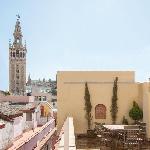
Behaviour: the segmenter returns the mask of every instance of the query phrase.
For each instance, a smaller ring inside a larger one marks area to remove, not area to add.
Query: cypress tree
[[[86,81],[85,86],[85,93],[84,97],[85,103],[85,109],[86,113],[85,117],[87,120],[88,125],[88,129],[91,129],[91,124],[92,118],[91,113],[92,107],[90,99],[90,95],[87,83]]]
[[[118,83],[118,77],[116,77],[114,81],[113,90],[112,102],[110,111],[111,113],[112,120],[112,124],[116,124],[117,115],[118,109],[117,102],[118,98],[117,94],[118,88],[117,81]]]

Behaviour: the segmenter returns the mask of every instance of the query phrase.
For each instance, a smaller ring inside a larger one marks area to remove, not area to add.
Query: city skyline
[[[15,0],[11,2],[7,0],[5,2],[1,2],[0,9],[1,11],[0,16],[1,20],[0,35],[0,89],[8,90],[8,75],[9,65],[8,67],[9,58],[8,54],[9,50],[9,39],[13,40],[13,35],[16,19],[16,15],[18,14],[22,17],[20,18],[23,36],[23,39],[27,41],[27,48],[28,52],[27,59],[27,77],[30,72],[32,79],[47,78],[55,79],[56,71],[61,70],[132,70],[136,72],[136,81],[148,81],[150,74],[149,62],[150,52],[150,12],[149,8],[150,4],[148,0],[143,2],[139,1],[128,1],[122,2],[106,0],[107,1],[89,1],[91,0],[83,1],[71,1],[67,0],[63,1],[52,1],[46,0],[43,2],[39,0],[35,1],[24,0],[19,2]]]

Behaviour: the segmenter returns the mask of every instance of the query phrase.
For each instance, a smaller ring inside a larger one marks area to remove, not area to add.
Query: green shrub
[[[134,101],[133,102],[133,106],[131,110],[129,111],[129,115],[135,122],[141,120],[143,117],[143,113],[142,109],[140,109],[138,104]]]

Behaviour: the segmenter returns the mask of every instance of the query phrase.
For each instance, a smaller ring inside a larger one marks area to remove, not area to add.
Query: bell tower
[[[26,46],[26,42],[23,46],[22,39],[23,35],[22,35],[20,23],[20,17],[21,16],[17,15],[17,19],[14,32],[13,34],[14,38],[12,45],[10,40],[9,43],[9,90],[12,94],[17,95],[24,95],[26,90],[26,55],[27,51]]]

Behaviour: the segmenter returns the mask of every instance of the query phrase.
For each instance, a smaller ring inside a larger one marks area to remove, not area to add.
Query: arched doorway
[[[44,117],[44,106],[42,104],[40,107],[41,113],[41,117]]]

